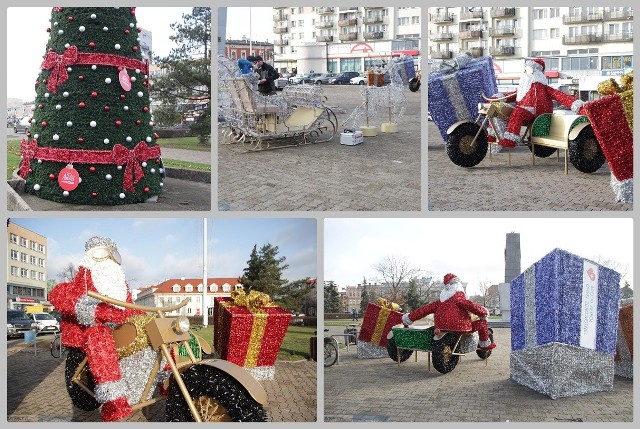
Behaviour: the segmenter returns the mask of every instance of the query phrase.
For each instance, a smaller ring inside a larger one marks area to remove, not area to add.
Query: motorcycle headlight
[[[187,317],[185,316],[179,316],[173,323],[173,328],[176,332],[181,334],[184,333],[188,332],[188,331],[190,327],[190,323]]]

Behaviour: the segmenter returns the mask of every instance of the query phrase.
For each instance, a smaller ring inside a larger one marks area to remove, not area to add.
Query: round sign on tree
[[[22,142],[19,175],[25,179],[27,191],[45,199],[76,204],[112,205],[155,200],[163,185],[164,169],[151,118],[149,95],[148,62],[142,61],[135,8],[79,7],[53,7],[49,27],[43,25],[49,36],[39,75],[35,83],[35,109],[30,131]]]

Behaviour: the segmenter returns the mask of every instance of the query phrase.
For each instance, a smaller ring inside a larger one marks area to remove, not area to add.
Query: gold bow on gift
[[[396,311],[400,311],[400,305],[396,303],[387,300],[384,298],[381,297],[377,298],[376,303],[380,306],[384,308]]]
[[[622,86],[618,84],[614,78],[611,78],[598,84],[597,89],[599,94],[604,95],[610,95],[616,93],[621,93],[633,89],[633,72],[629,72],[621,76],[621,82]]]
[[[271,301],[270,296],[264,293],[252,290],[247,294],[243,289],[233,291],[230,295],[234,305],[238,306],[247,307],[251,311],[255,309],[271,305]]]

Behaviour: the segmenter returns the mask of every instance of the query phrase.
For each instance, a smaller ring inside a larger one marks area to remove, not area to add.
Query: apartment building
[[[415,63],[419,67],[421,27],[421,7],[333,7],[324,6],[320,7],[273,7],[274,66],[280,73],[335,72],[352,71],[363,72],[372,65],[402,55],[413,56]]]
[[[633,67],[633,9],[629,7],[432,7],[428,9],[428,55],[430,63],[453,58],[459,52],[469,51],[474,57],[492,56],[500,91],[516,88],[523,65],[523,59],[530,57],[542,57],[546,64],[546,73],[550,84],[568,93],[578,91],[583,101],[597,97],[596,88],[597,84],[608,77],[621,75],[624,71]]]
[[[47,238],[7,220],[7,261],[6,265],[7,273],[7,309],[23,310],[27,305],[39,305],[48,306],[46,261],[47,255]]]

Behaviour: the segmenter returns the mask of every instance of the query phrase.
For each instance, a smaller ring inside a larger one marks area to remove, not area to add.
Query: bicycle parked
[[[330,336],[324,336],[324,366],[329,367],[335,364],[338,360],[338,352],[339,348],[337,341],[334,337]],[[325,328],[323,332],[327,332],[330,330]]]
[[[61,333],[62,332],[58,331],[54,333],[54,337],[50,343],[50,347],[51,355],[55,358],[59,358],[66,353],[66,349],[61,341]]]

